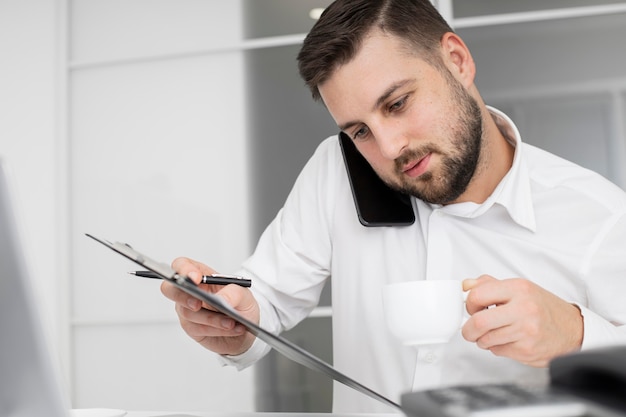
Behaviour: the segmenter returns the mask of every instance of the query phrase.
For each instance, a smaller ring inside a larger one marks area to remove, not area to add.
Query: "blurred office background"
[[[13,168],[38,295],[56,355],[60,358],[74,407],[111,407],[128,409],[229,411],[276,410],[330,411],[331,381],[273,353],[243,373],[219,366],[215,359],[183,334],[170,303],[159,294],[158,283],[126,275],[134,266],[86,238],[84,232],[126,242],[164,262],[181,255],[197,258],[224,272],[233,271],[252,250],[256,239],[280,207],[302,165],[321,140],[337,131],[322,105],[313,102],[298,77],[295,59],[301,41],[314,22],[310,11],[330,4],[323,0],[0,0],[0,154]],[[478,67],[478,84],[487,102],[508,112],[517,123],[525,140],[600,172],[622,187],[626,186],[626,54],[622,54],[626,30],[626,2],[607,0],[440,0],[435,3],[470,46]],[[332,295],[327,291],[313,316],[288,333],[288,337],[331,363]]]

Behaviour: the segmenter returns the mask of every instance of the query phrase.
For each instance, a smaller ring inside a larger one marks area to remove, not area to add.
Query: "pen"
[[[235,284],[244,287],[251,287],[251,280],[238,276],[234,275],[230,275],[220,274],[214,273],[216,274],[205,275],[202,277],[201,284],[211,284],[222,285]],[[129,274],[135,275],[139,277],[161,279],[162,277],[155,273],[151,271],[130,271]]]

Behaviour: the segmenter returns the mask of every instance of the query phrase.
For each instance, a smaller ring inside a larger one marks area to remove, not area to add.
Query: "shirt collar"
[[[521,137],[517,128],[510,118],[500,111],[492,107],[487,106],[491,116],[505,139],[515,147],[514,157],[512,166],[488,199],[481,204],[471,203],[461,203],[444,206],[439,209],[453,215],[471,218],[480,216],[489,210],[495,203],[506,209],[511,219],[521,226],[535,232],[536,225],[528,169],[523,159],[522,144]]]

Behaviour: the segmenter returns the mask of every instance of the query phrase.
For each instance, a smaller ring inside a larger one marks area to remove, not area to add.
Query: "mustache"
[[[438,147],[432,144],[427,144],[419,148],[404,150],[406,151],[394,160],[395,172],[401,173],[406,166],[413,161],[419,161],[427,155],[431,153],[439,153],[440,151]]]

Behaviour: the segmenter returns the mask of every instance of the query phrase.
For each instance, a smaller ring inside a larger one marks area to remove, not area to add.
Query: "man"
[[[546,379],[546,364],[557,355],[601,345],[626,343],[626,304],[621,299],[626,289],[626,197],[622,191],[594,173],[523,143],[515,126],[504,114],[485,105],[474,83],[476,67],[463,40],[453,32],[427,0],[339,0],[329,6],[305,40],[298,58],[301,74],[315,98],[321,99],[337,124],[388,186],[409,196],[417,219],[413,226],[364,228],[358,221],[337,137],[325,139],[303,170],[285,204],[261,238],[254,254],[244,264],[241,274],[255,281],[251,291],[236,286],[208,287],[250,319],[277,333],[298,324],[316,305],[324,282],[332,275],[334,365],[343,372],[395,401],[405,391],[450,384],[498,382],[538,382]],[[428,279],[464,279],[469,317],[458,336],[445,345],[416,348],[404,347],[390,335],[385,325],[380,291],[387,283]],[[268,348],[232,320],[202,307],[200,303],[164,282],[162,292],[175,302],[182,326],[191,337],[238,367],[246,367],[262,356]],[[335,412],[373,412],[390,410],[342,386],[335,386],[334,407]],[[172,267],[198,282],[201,274],[215,272],[201,263],[180,257]]]

